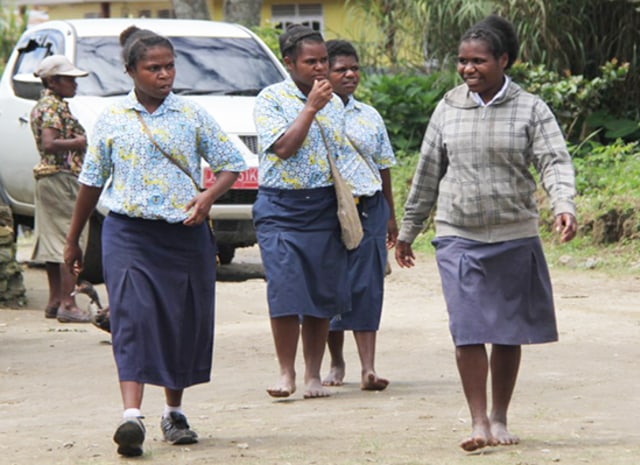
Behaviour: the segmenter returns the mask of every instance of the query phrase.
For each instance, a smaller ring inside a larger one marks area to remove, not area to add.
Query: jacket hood
[[[467,85],[463,83],[447,92],[443,98],[445,103],[453,107],[463,109],[476,108],[480,106],[471,96]],[[511,81],[508,86],[505,94],[493,103],[492,105],[499,105],[516,98],[521,91],[522,90],[520,86]]]

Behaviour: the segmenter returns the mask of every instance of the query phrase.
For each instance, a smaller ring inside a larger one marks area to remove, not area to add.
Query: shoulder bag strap
[[[374,175],[378,175],[379,174],[379,170],[374,168],[369,161],[364,155],[355,143],[349,136],[345,134],[347,139],[361,158],[362,158],[365,163],[374,174]]]
[[[331,173],[333,177],[341,176],[335,165],[335,163],[332,157],[330,152],[330,148],[323,129],[318,120],[314,116],[314,120],[317,125],[319,129],[325,146],[327,151],[327,157],[329,162]]]
[[[180,164],[165,151],[156,141],[153,137],[150,130],[146,124],[140,112],[134,110],[134,111],[140,122],[144,131],[154,146],[159,150],[161,154],[184,173],[191,181],[194,185],[197,191],[201,191],[202,190],[198,183],[187,169]]]

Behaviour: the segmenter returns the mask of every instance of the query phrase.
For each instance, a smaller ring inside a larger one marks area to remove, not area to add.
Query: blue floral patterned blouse
[[[296,154],[285,160],[279,158],[272,150],[272,146],[294,121],[305,105],[306,98],[290,77],[285,80],[267,87],[258,95],[254,112],[254,117],[257,130],[259,146],[259,186],[283,189],[303,189],[323,187],[333,184],[327,157],[327,150],[316,121],[312,124],[304,142]],[[342,156],[344,140],[344,113],[342,101],[335,95],[315,117],[322,127],[332,156],[337,160]]]
[[[392,147],[382,117],[373,107],[358,101],[351,95],[345,107],[346,115],[346,132],[347,136],[346,153],[339,165],[340,172],[352,188],[355,196],[369,196],[382,189],[382,181],[379,171],[394,166],[396,162]]]
[[[196,187],[187,175],[163,156],[145,133],[135,112],[141,114],[157,143],[183,166],[187,168],[196,180],[201,180],[201,157],[209,164],[213,172],[225,171],[240,172],[247,169],[244,159],[234,144],[205,110],[195,103],[170,93],[159,108],[151,115],[138,101],[132,90],[127,97],[107,108],[97,120],[79,180],[82,184],[102,188],[111,176],[111,181],[102,194],[102,202],[111,211],[129,216],[150,219],[160,219],[173,223],[180,222],[187,218],[186,205],[197,193]]]

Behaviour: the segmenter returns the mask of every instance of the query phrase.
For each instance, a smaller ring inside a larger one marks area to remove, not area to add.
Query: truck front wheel
[[[104,282],[102,267],[101,240],[101,231],[104,218],[100,213],[94,211],[88,224],[89,230],[89,234],[87,246],[84,256],[83,270],[80,274],[79,279],[83,279],[95,284],[100,284]]]
[[[234,257],[235,252],[235,248],[233,245],[225,244],[217,244],[217,253],[220,264],[225,265],[230,264]]]

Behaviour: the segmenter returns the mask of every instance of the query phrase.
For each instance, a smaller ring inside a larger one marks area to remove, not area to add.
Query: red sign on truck
[[[230,189],[250,190],[254,190],[258,189],[258,168],[249,168],[249,169],[240,173],[237,179]],[[203,179],[204,187],[207,188],[214,184],[216,180],[215,174],[214,174],[209,167],[205,167],[203,173]]]

